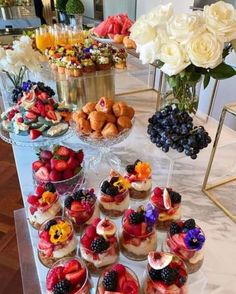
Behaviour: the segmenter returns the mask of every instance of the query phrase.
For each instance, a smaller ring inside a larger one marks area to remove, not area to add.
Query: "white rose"
[[[225,42],[229,42],[234,39],[236,38],[236,11],[232,5],[228,3],[226,3],[222,1],[219,1],[209,6],[208,5],[204,6],[204,10],[203,13],[208,30],[217,35],[221,40]]]
[[[169,41],[161,46],[160,56],[160,60],[165,63],[164,64],[161,69],[163,72],[170,76],[175,75],[179,73],[189,65],[190,63],[188,56],[185,49],[182,45],[177,42],[173,40],[169,40]]]
[[[171,38],[184,43],[186,42],[194,36],[198,35],[199,34],[205,30],[205,26],[201,11],[196,13],[188,14],[185,13],[179,14],[172,16],[167,24],[167,31]]]
[[[141,22],[143,23],[139,23],[131,27],[131,33],[130,38],[134,40],[137,44],[143,45],[155,39],[157,33],[155,28],[145,22]]]
[[[159,40],[157,37],[155,40],[145,44],[145,45],[139,47],[140,56],[139,57],[143,64],[152,63],[157,59],[160,51],[160,45]]]
[[[160,5],[156,7],[150,12],[147,14],[146,15],[146,21],[152,26],[165,25],[166,23],[173,14],[173,8],[172,3],[170,3],[166,5]]]
[[[211,32],[205,31],[205,32],[193,38],[188,42],[186,46],[188,54],[190,59],[193,64],[199,67],[208,68],[214,68],[222,62],[223,43],[219,41],[219,39],[213,34]]]

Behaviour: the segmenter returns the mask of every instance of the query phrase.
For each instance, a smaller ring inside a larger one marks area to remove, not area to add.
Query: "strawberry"
[[[96,235],[96,227],[95,227],[91,225],[87,227],[85,231],[85,234],[90,238],[94,239],[94,238]]]
[[[125,222],[124,223],[124,227],[127,233],[128,233],[135,236],[140,236],[141,234],[141,225],[139,224],[137,225],[131,224],[127,221]]]
[[[52,157],[50,161],[51,169],[54,169],[55,167],[55,163],[56,165],[57,160]]]
[[[31,111],[29,112],[32,112],[37,115],[40,115],[40,111],[36,106],[32,106],[29,110]]]
[[[21,117],[20,116],[17,120],[17,122],[22,123],[24,122],[24,119]]]
[[[48,181],[49,179],[49,173],[46,167],[42,166],[42,168],[41,166],[35,174],[36,178],[40,179],[38,180]]]
[[[80,174],[80,172],[82,168],[83,167],[79,166],[75,168],[73,172],[74,175],[77,175],[79,172]]]
[[[54,109],[52,105],[50,104],[46,104],[45,106],[45,110],[46,112],[51,111],[55,110]]]
[[[73,201],[71,205],[71,210],[74,211],[79,212],[84,211],[84,207],[83,206],[80,202],[76,201]]]
[[[106,202],[106,203],[110,202],[114,202],[112,201],[114,200],[112,196],[106,195],[101,195],[100,200],[102,202]]]
[[[60,181],[62,176],[61,177],[61,173],[54,169],[52,169],[49,174],[49,180],[54,182],[55,181]]]
[[[124,215],[127,219],[131,213],[135,212],[135,210],[131,209],[127,209],[124,214]]]
[[[64,278],[63,269],[63,267],[62,266],[58,266],[52,269],[48,272],[46,280],[47,290],[52,291],[54,287],[60,280]]]
[[[76,152],[74,150],[70,149],[69,148],[70,153],[70,157],[75,157],[76,156]]]
[[[97,218],[94,219],[92,223],[92,225],[96,227],[101,220],[98,216]]]
[[[112,267],[112,271],[113,270],[117,272],[118,272],[119,278],[121,278],[119,277],[125,275],[126,271],[125,265],[124,267],[122,264],[116,264]]]
[[[126,277],[123,275],[120,276],[119,274],[117,289],[119,292],[123,293],[123,291],[122,290],[124,285],[126,281]]]
[[[35,191],[38,196],[41,196],[45,191],[45,189],[41,186],[37,185],[39,186],[37,186]]]
[[[81,286],[82,284],[83,286],[86,276],[86,270],[87,269],[83,268],[82,269],[76,272],[72,273],[66,274],[65,278],[73,285],[77,285],[79,282]]]
[[[27,202],[32,205],[37,206],[39,205],[38,198],[36,195],[31,195],[27,198]]]
[[[81,237],[80,243],[81,241],[81,243],[85,248],[89,249],[91,248],[91,244],[92,242],[94,240],[90,238],[90,237],[85,234]]]
[[[43,100],[47,100],[49,96],[48,95],[46,92],[41,92],[38,96],[39,99]]]
[[[67,162],[68,166],[68,168],[73,169],[75,169],[78,165],[79,167],[79,164],[77,160],[72,156],[70,156]]]
[[[25,117],[29,120],[33,120],[32,121],[36,119],[37,117],[38,116],[34,113],[30,111],[28,111],[25,113]]]
[[[78,271],[81,269],[81,265],[78,261],[73,259],[73,260],[68,261],[64,266],[63,274],[66,275],[66,274]]]
[[[137,294],[138,292],[138,286],[136,282],[132,280],[129,280],[125,282],[123,287],[122,292],[125,294]]]
[[[39,131],[35,129],[31,129],[33,130],[30,130],[30,135],[32,140],[33,140],[39,137],[40,135],[41,137],[42,132]]]
[[[83,162],[84,156],[83,150],[81,148],[76,154],[78,162],[79,162],[79,165]]]
[[[73,171],[70,169],[68,169],[64,171],[62,177],[64,180],[72,178],[74,175]]]
[[[162,196],[163,192],[163,190],[161,188],[157,187],[154,189],[154,195],[158,196]]]
[[[42,231],[40,234],[40,239],[42,239],[46,242],[50,244],[48,245],[44,245],[46,246],[45,250],[46,249],[51,246],[52,246],[50,242],[50,236],[48,231]]]
[[[46,113],[46,117],[50,119],[51,120],[52,120],[56,121],[57,119],[56,113],[52,110],[51,110],[47,112]]]
[[[40,168],[45,165],[39,160],[36,160],[38,161],[34,161],[32,164],[32,168],[34,172],[35,170],[35,172]]]
[[[57,149],[56,153],[57,155],[68,158],[70,154],[70,150],[66,147],[65,146],[61,146]]]
[[[30,206],[29,210],[30,208],[30,213],[33,215],[37,210],[37,208],[33,206]]]
[[[51,167],[50,163],[46,163],[45,166],[48,170],[50,172],[51,171]]]
[[[161,209],[165,209],[162,194],[161,196],[157,196],[154,194],[153,196],[152,194],[151,200],[154,204],[156,206]]]
[[[67,162],[63,160],[56,160],[54,168],[58,171],[61,172],[61,171],[65,171],[68,167]]]

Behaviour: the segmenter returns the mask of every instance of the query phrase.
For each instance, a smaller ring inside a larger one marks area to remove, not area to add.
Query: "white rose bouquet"
[[[234,45],[236,45],[236,11],[232,5],[221,1],[219,1],[209,6],[207,4],[202,11],[195,11],[190,13],[174,14],[172,4],[156,7],[149,13],[140,17],[131,28],[131,38],[137,43],[137,50],[143,63],[155,63],[166,75],[167,81],[172,89],[175,99],[177,99],[181,109],[195,113],[197,104],[196,85],[203,75],[204,77],[204,89],[208,85],[211,77],[218,80],[230,78],[236,74],[234,68],[224,62],[225,57],[231,52]]]

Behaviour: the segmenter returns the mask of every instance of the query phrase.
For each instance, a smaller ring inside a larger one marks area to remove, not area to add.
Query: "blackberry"
[[[106,291],[116,291],[117,284],[118,280],[118,275],[116,271],[110,271],[104,276],[103,281],[103,285]]]
[[[71,286],[70,282],[66,279],[60,281],[54,286],[53,291],[53,293],[56,294],[69,294],[70,292]]]
[[[128,165],[126,166],[126,170],[129,174],[133,174],[135,170],[135,165]]]
[[[44,228],[44,230],[49,231],[51,226],[56,225],[57,224],[56,220],[51,220],[47,222]]]
[[[187,279],[185,278],[187,277],[181,276],[178,278],[178,280],[180,287],[184,285],[185,284]]]
[[[66,208],[70,209],[71,207],[71,205],[74,199],[73,200],[72,196],[68,196],[65,200],[64,204]]]
[[[170,226],[169,231],[171,236],[177,234],[181,233],[181,229],[177,223],[174,222],[170,224]]]
[[[106,189],[106,194],[110,195],[111,196],[116,196],[118,193],[118,188],[113,186],[111,186]]]
[[[137,159],[134,164],[135,167],[140,161],[141,163],[141,160]]]
[[[54,193],[56,192],[55,186],[50,182],[48,182],[47,184],[46,182],[45,189],[48,191]]]
[[[83,190],[78,190],[77,192],[73,193],[73,196],[72,196],[74,200],[79,201],[81,201],[84,197],[85,196]]]
[[[110,181],[111,186],[112,185],[119,180],[119,177],[112,177]]]
[[[151,268],[149,272],[149,274],[152,280],[156,281],[157,280],[162,280],[161,274],[161,270],[156,270],[152,268]]]
[[[170,195],[171,201],[173,204],[177,204],[181,202],[181,195],[178,193],[174,191],[170,191],[169,193]]]
[[[110,183],[108,181],[104,181],[101,186],[101,191],[104,193],[106,193],[106,189],[110,187]]]
[[[171,285],[176,279],[178,274],[178,270],[174,269],[171,268],[167,266],[168,267],[163,268],[161,271],[161,277],[165,284],[167,285]]]
[[[190,230],[195,228],[196,226],[195,220],[193,219],[189,219],[185,221],[183,225],[183,229],[182,227],[183,232],[186,232]]]
[[[104,237],[100,237],[92,241],[91,246],[92,251],[94,251],[96,253],[100,253],[106,250],[109,246],[109,242],[104,239]]]
[[[131,224],[140,224],[142,221],[143,223],[144,217],[142,212],[134,212],[129,215],[129,220]]]

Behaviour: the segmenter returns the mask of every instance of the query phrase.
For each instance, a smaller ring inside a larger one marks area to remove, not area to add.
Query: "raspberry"
[[[122,264],[115,264],[112,268],[112,270],[117,272],[119,276],[121,276],[125,275],[126,271],[125,265],[124,267]]]
[[[88,236],[86,234],[82,236],[80,241],[83,246],[88,249],[92,248],[91,247],[92,239]]]
[[[91,225],[87,227],[85,231],[85,233],[89,238],[94,239],[94,238],[96,234],[96,228],[93,226]]]
[[[163,191],[162,190],[161,188],[157,187],[154,189],[154,194],[157,196],[162,196]]]

